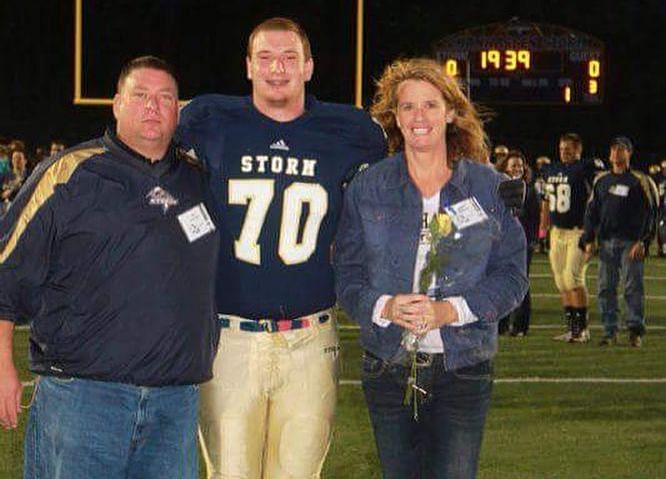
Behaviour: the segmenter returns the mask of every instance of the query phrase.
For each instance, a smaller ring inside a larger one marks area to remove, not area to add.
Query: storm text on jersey
[[[315,177],[316,173],[317,160],[313,159],[301,159],[294,157],[285,157],[277,155],[270,156],[266,155],[243,155],[240,160],[240,171],[243,173],[267,173],[282,174],[293,176]]]

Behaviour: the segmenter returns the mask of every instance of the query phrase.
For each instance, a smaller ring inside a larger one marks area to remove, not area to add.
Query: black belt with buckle
[[[444,365],[445,356],[444,353],[435,353],[417,352],[416,357],[416,367],[429,367],[435,365]]]
[[[436,353],[416,352],[416,366],[422,368],[429,367],[436,363],[443,364],[444,358],[444,353]],[[364,349],[364,354],[370,358],[386,362],[392,364],[396,364],[405,367],[411,367],[411,360],[409,354],[404,355],[403,360],[397,361],[385,360],[381,358]]]

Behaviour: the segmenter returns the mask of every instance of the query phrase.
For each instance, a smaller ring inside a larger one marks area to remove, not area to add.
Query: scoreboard
[[[559,26],[524,22],[512,18],[509,22],[468,29],[445,38],[434,44],[434,55],[448,74],[457,77],[473,101],[491,104],[503,103],[578,105],[597,105],[602,103],[605,86],[605,76],[604,43],[592,36]]]

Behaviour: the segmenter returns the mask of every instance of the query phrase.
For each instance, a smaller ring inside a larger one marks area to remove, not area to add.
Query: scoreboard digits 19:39
[[[555,26],[521,22],[514,19],[507,23],[469,29],[445,38],[435,45],[435,56],[448,74],[459,78],[473,100],[486,103],[517,103],[593,105],[602,103],[605,82],[604,47],[602,42],[588,35]]]

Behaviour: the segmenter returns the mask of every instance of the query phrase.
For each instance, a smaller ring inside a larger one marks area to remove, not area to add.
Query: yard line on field
[[[534,324],[530,325],[530,329],[540,329],[544,330],[557,329],[563,329],[563,322],[558,324]],[[358,325],[352,325],[340,325],[338,326],[340,330],[356,330],[356,331],[360,329]],[[653,325],[655,326],[647,325],[648,331],[661,331],[666,330],[666,326]],[[601,330],[603,326],[594,324],[596,325],[590,325],[589,328],[594,329]]]
[[[531,293],[531,298],[560,298],[560,293]],[[647,300],[652,300],[661,301],[666,300],[666,296],[662,295],[646,295],[645,298]],[[590,300],[596,300],[596,297],[594,295],[590,295]]]
[[[533,324],[529,326],[532,329],[559,329],[564,326],[561,324]],[[341,330],[359,330],[359,325],[340,325],[337,327]],[[653,330],[657,331],[666,330],[666,326],[662,326],[654,325],[652,326],[648,325],[648,330]],[[25,325],[15,327],[16,330],[29,330],[29,326]],[[603,328],[599,325],[590,325],[589,327],[593,329],[600,329]],[[533,297],[536,295],[532,295]]]
[[[666,261],[651,257],[653,258],[648,258],[647,264],[659,268],[666,268]],[[536,259],[532,258],[531,264],[539,264],[550,265],[549,259]],[[598,259],[593,259],[590,263],[590,265],[598,266]]]
[[[545,259],[532,259],[531,264],[550,264],[549,260]]]
[[[545,330],[550,329],[558,329],[563,328],[563,323],[559,324],[544,324],[530,325],[530,329],[541,329]],[[652,326],[648,325],[647,327],[648,331],[661,331],[666,330],[666,326],[660,326],[656,325]],[[600,325],[589,325],[588,327],[592,329],[597,329],[601,330],[603,327]]]
[[[612,378],[596,377],[568,378],[554,378],[532,377],[517,377],[515,378],[498,378],[493,381],[496,383],[505,383],[509,384],[522,383],[554,383],[558,384],[565,383],[611,384],[662,384],[666,383],[666,378]],[[338,384],[345,386],[349,385],[360,386],[361,380],[341,379]],[[26,389],[34,386],[34,381],[23,381],[22,384]]]
[[[552,274],[544,273],[533,273],[529,275],[530,279],[543,279],[552,278]],[[644,276],[644,280],[649,281],[655,281],[666,280],[666,276]],[[595,275],[591,275],[589,279],[595,279]]]
[[[563,378],[524,377],[518,377],[516,378],[499,378],[494,380],[494,383],[504,384],[537,383],[541,384],[546,383],[562,384],[571,383],[602,384],[666,384],[666,378],[609,378],[599,377]],[[342,379],[339,384],[345,386],[360,386],[362,381],[358,380]]]
[[[666,378],[616,378],[594,377],[564,378],[523,377],[519,377],[517,378],[503,378],[495,379],[495,383],[578,383],[601,384],[662,384],[666,383]]]

